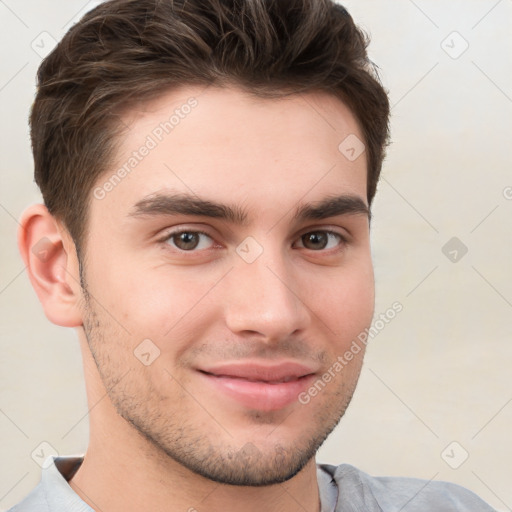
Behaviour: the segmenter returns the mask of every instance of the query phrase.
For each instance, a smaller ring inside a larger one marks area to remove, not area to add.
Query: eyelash
[[[315,250],[302,247],[304,249],[317,253],[325,253],[333,251],[338,251],[348,242],[345,236],[338,232],[326,229],[319,229],[315,230],[307,231],[298,236],[298,240],[300,240],[306,235],[314,233],[322,233],[336,237],[340,241],[336,248]],[[215,243],[214,239],[207,232],[195,229],[185,229],[181,228],[181,229],[166,233],[165,236],[158,240],[161,243],[167,248],[171,245],[167,242],[172,238],[184,233],[203,235],[211,239]],[[197,253],[211,249],[212,248],[204,249],[198,249],[184,250],[177,247],[172,247],[172,250],[179,253]]]

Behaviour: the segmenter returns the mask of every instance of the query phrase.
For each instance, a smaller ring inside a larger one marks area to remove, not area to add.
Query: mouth
[[[268,384],[276,384],[285,383],[301,379],[307,376],[307,375],[302,376],[298,377],[290,376],[284,377],[281,379],[275,380],[271,380],[246,377],[242,377],[226,375],[219,375],[207,372],[201,372],[206,375],[210,375],[214,377],[223,378],[240,379],[249,382],[260,382]]]
[[[285,362],[272,365],[266,365],[249,362],[240,363],[226,363],[215,367],[199,368],[198,372],[208,386],[217,391],[225,398],[229,399],[248,409],[264,411],[276,411],[287,407],[298,401],[298,395],[310,386],[316,374],[315,369],[305,365],[293,362]]]

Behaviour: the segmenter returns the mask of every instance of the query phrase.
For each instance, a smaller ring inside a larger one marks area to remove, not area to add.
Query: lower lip
[[[298,395],[309,387],[314,378],[314,374],[308,375],[292,381],[279,383],[267,383],[259,381],[257,382],[224,376],[217,376],[200,372],[200,375],[208,380],[209,385],[235,400],[242,405],[251,409],[265,411],[273,411],[282,409],[291,404],[298,401]]]

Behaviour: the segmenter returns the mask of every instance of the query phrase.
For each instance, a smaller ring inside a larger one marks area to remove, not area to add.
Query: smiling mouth
[[[268,384],[277,384],[286,383],[294,381],[298,381],[304,379],[313,374],[308,374],[301,376],[287,376],[280,379],[276,379],[272,380],[257,378],[238,376],[220,374],[216,374],[200,370],[201,373],[212,376],[212,377],[221,378],[237,379],[249,382],[254,382]]]
[[[244,363],[228,363],[212,368],[204,368],[198,369],[198,373],[206,384],[207,393],[213,390],[221,395],[223,405],[230,402],[249,409],[264,411],[274,411],[286,408],[298,401],[298,395],[310,386],[316,374],[315,370],[304,365],[293,363],[284,363],[271,366],[258,364]],[[211,399],[216,399],[217,394]]]

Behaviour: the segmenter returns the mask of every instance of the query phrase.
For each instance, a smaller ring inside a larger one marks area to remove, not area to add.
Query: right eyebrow
[[[177,214],[203,216],[228,220],[234,223],[243,225],[247,223],[247,212],[243,211],[240,207],[217,203],[206,199],[202,199],[196,196],[181,193],[177,194],[162,194],[158,193],[144,198],[136,203],[128,215],[131,217],[152,216]]]

